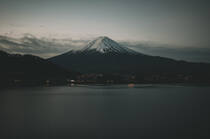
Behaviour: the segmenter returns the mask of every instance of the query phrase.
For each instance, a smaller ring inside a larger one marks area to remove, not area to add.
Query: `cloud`
[[[140,42],[136,43],[130,42],[121,42],[121,44],[139,52],[146,54],[155,56],[159,56],[171,58],[179,60],[183,60],[195,62],[206,62],[210,63],[210,48],[204,47],[205,48],[195,47],[178,47],[174,45],[161,44],[157,43],[149,42]]]
[[[61,39],[56,39],[42,38],[38,38],[30,34],[24,34],[24,36],[20,38],[15,38],[4,36],[0,36],[0,49],[11,53],[18,53],[23,54],[28,53],[26,54],[31,54],[39,56],[46,58],[60,54],[68,51],[74,49],[78,49],[85,45],[86,44],[88,40],[81,40]]]
[[[0,36],[0,50],[2,50],[10,53],[29,54],[36,55],[44,58],[48,58],[54,56],[67,52],[73,49],[79,49],[85,46],[90,40],[84,39],[72,40],[74,39],[66,39],[44,38],[38,38],[30,34],[24,34],[24,36],[20,38],[14,38],[6,36]],[[128,47],[141,53],[155,56],[159,56],[171,58],[179,60],[184,60],[196,62],[210,62],[210,48],[188,47],[178,47],[174,45],[158,44],[159,43],[149,42],[138,42],[120,41],[119,43],[124,46]]]

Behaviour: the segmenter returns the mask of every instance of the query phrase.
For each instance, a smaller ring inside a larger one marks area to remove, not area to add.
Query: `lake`
[[[115,85],[111,86],[79,86],[69,87],[65,86],[57,87],[33,87],[17,88],[0,90],[0,138],[5,139],[48,139],[46,138],[55,139],[117,139],[155,139],[159,138],[174,139],[200,138],[204,139],[210,137],[210,87],[202,86],[161,85],[137,85],[129,87],[126,85]]]

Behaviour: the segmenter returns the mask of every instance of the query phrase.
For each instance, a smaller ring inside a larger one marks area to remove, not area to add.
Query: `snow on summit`
[[[134,54],[138,53],[136,52],[135,51],[128,48],[124,47],[120,45],[116,42],[109,38],[105,36],[101,36],[90,42],[82,49],[79,51],[85,52],[92,51],[96,51],[102,53],[107,53],[111,52],[118,53],[130,53]]]

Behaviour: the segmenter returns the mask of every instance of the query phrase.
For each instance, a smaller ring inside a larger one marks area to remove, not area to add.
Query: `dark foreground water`
[[[92,86],[70,87],[41,87],[14,89],[0,90],[0,138],[5,139],[9,138],[20,139],[66,139],[127,139],[151,139],[163,138],[170,139],[185,139],[190,138],[201,139],[210,138],[210,87],[174,86],[163,85],[147,86],[136,86],[133,88],[129,88],[125,85],[119,86]]]

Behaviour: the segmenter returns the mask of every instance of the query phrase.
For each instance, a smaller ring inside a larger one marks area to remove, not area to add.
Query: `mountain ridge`
[[[56,64],[65,68],[70,68],[78,72],[91,74],[92,73],[97,73],[116,75],[120,75],[121,77],[125,77],[133,75],[139,78],[138,81],[145,82],[148,78],[152,81],[163,82],[161,81],[168,82],[176,82],[188,80],[193,81],[201,81],[205,80],[206,81],[210,79],[210,64],[200,63],[196,63],[183,61],[174,60],[174,59],[157,56],[152,56],[139,53],[131,54],[133,53],[117,53],[116,55],[115,51],[109,51],[104,53],[94,50],[101,46],[94,46],[92,49],[88,49],[93,45],[87,44],[83,49],[76,51],[72,52],[72,51],[47,59]],[[92,41],[94,45],[97,40],[97,39]],[[101,43],[96,43],[97,45]]]
[[[44,37],[40,38],[33,35],[25,35],[18,37],[20,38],[15,38],[10,36],[2,35],[0,35],[0,49],[9,53],[30,54],[38,56],[44,58],[49,58],[57,55],[62,54],[71,50],[77,50],[82,48],[91,40],[87,39],[81,39],[63,38],[63,39]],[[178,47],[174,45],[170,44],[164,44],[152,42],[148,42],[140,41],[142,42],[122,41],[118,41],[118,42],[121,46],[125,46],[140,53],[148,55],[166,57],[178,60],[184,60],[189,62],[193,62],[210,63],[210,50],[209,48],[199,47],[185,47],[187,46]]]
[[[10,86],[16,85],[16,81],[18,81],[18,84],[25,85],[39,85],[44,84],[46,80],[53,80],[55,84],[64,80],[69,77],[74,77],[75,73],[69,70],[62,68],[55,64],[37,56],[26,54],[28,55],[14,54],[10,54],[6,52],[0,50],[0,66],[1,64],[0,73],[0,87],[5,85],[6,86]]]
[[[138,52],[133,50],[126,47],[122,46],[113,40],[109,38],[106,36],[101,36],[91,41],[86,45],[82,48],[78,50],[72,50],[66,53],[66,54],[77,53],[96,53],[105,54],[109,53],[116,54],[141,54]]]

